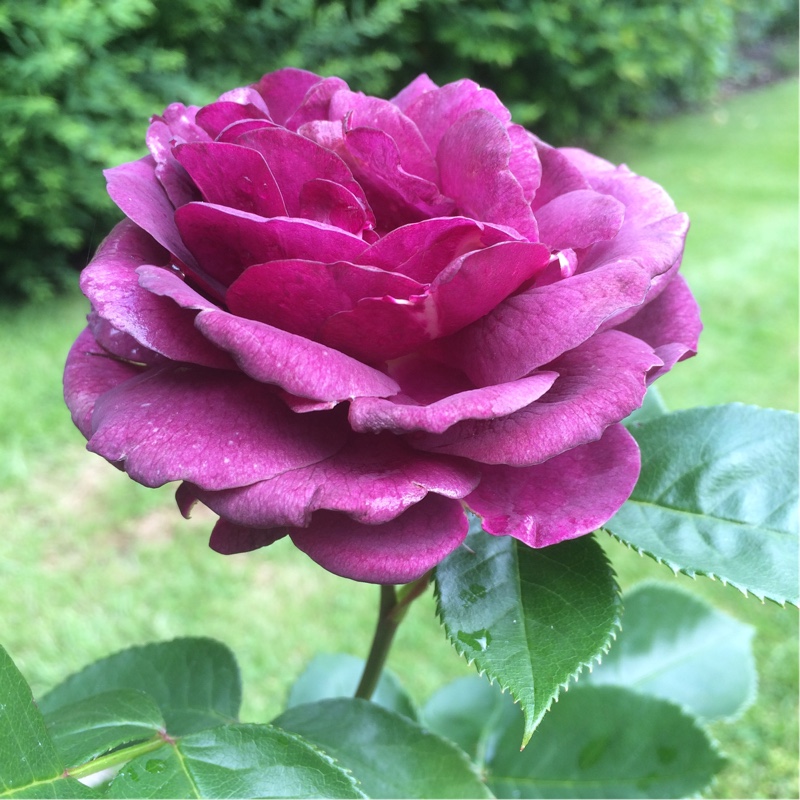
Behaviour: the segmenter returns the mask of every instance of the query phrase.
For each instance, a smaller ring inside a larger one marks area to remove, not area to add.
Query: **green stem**
[[[160,734],[151,739],[113,752],[73,768],[68,769],[66,773],[69,777],[82,778],[95,774],[109,768],[123,764],[138,756],[157,750],[168,743]]]
[[[423,577],[412,583],[402,586],[399,593],[394,585],[381,585],[380,590],[380,603],[378,619],[370,651],[355,697],[369,700],[375,691],[388,655],[394,636],[411,603],[424,592],[430,581],[431,573],[426,573]]]

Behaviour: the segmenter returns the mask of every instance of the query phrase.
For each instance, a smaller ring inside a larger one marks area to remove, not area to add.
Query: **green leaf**
[[[170,735],[176,736],[235,721],[241,702],[241,687],[238,667],[232,653],[221,643],[206,638],[185,638],[127,649],[89,665],[68,678],[40,699],[40,708],[47,715],[63,707],[107,691],[126,689],[142,691],[150,695],[160,708]]]
[[[273,724],[301,735],[316,744],[352,772],[366,796],[380,798],[491,797],[472,763],[456,746],[424,729],[405,717],[362,699],[331,699],[292,708],[276,719]]]
[[[623,596],[624,608],[621,634],[602,662],[585,680],[595,685],[610,684],[621,686],[666,699],[684,707],[694,715],[708,721],[733,717],[742,712],[755,698],[757,676],[751,645],[753,628],[717,610],[688,592],[671,586],[651,584],[638,587]]]
[[[471,676],[456,680],[444,686],[431,696],[423,710],[423,722],[434,732],[454,742],[480,766],[485,765],[494,752],[498,738],[509,725],[519,720],[521,711],[509,695],[502,694],[498,686],[490,684],[484,677]]]
[[[239,724],[220,726],[192,734],[129,762],[112,781],[106,793],[107,798],[218,798],[241,797],[275,798],[296,797],[358,798],[363,797],[351,776],[328,756],[298,736],[267,725]]]
[[[513,695],[521,705],[525,716],[524,745],[560,689],[607,649],[619,620],[620,602],[613,573],[598,543],[589,536],[534,550],[510,537],[494,537],[479,531],[467,537],[467,547],[459,548],[436,568],[437,611],[456,650]]]
[[[520,753],[518,745],[523,720],[506,729],[488,766],[488,784],[498,798],[672,798],[693,796],[705,789],[725,763],[706,734],[693,718],[667,701],[613,686],[585,686],[580,685],[563,694],[556,705],[541,723],[530,746]]]
[[[99,694],[60,708],[45,716],[48,731],[65,765],[69,768],[83,764],[121,745],[151,738],[166,726],[158,706],[148,694],[134,690],[116,690]]]
[[[757,597],[798,604],[798,453],[797,417],[792,413],[735,404],[677,412],[630,427],[641,448],[643,461],[642,473],[630,499],[605,526],[615,537],[675,569],[691,575],[702,574],[715,577]]]
[[[655,385],[651,385],[647,390],[641,407],[633,411],[623,422],[626,427],[660,417],[668,413],[667,407],[663,400],[659,391]]]
[[[46,729],[43,717],[33,700],[30,688],[6,651],[0,646],[0,798],[67,798],[96,797],[97,793],[72,778],[64,777],[65,768]]]
[[[288,697],[287,708],[324,699],[340,697],[353,697],[364,669],[365,661],[360,658],[345,654],[323,654],[315,656],[291,688]],[[414,720],[418,719],[418,714],[415,705],[394,674],[384,668],[371,701]]]

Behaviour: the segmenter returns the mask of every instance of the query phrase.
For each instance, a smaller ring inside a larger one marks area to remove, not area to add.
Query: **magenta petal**
[[[309,89],[300,105],[286,122],[285,127],[292,131],[296,131],[307,123],[312,123],[319,120],[328,120],[331,98],[341,90],[348,90],[348,84],[339,77],[329,77],[321,80]]]
[[[442,191],[454,200],[464,215],[488,222],[510,226],[532,241],[538,241],[538,233],[534,217],[520,184],[508,168],[513,150],[511,140],[502,123],[489,112],[478,110],[461,117],[444,135],[438,148],[437,159],[439,166]]]
[[[468,531],[468,520],[459,502],[436,495],[429,496],[392,521],[376,526],[362,525],[341,514],[323,511],[316,513],[310,527],[291,529],[290,535],[295,545],[328,571],[358,581],[386,584],[407,583],[418,579],[435,566],[462,543]]]
[[[636,174],[623,166],[613,170],[605,170],[587,173],[587,177],[595,190],[613,196],[626,206],[626,224],[634,224],[641,226],[653,223],[676,214],[677,210],[671,198],[661,186],[647,178]]]
[[[360,255],[356,263],[367,264],[391,271],[401,273],[423,283],[431,283],[449,263],[468,252],[519,238],[515,232],[463,217],[444,217],[425,220],[390,231]]]
[[[509,169],[522,187],[524,196],[527,203],[531,203],[536,194],[541,181],[542,173],[542,167],[533,136],[521,126],[516,124],[508,126],[507,130],[512,146],[512,151],[509,162]]]
[[[424,289],[418,282],[399,274],[341,261],[330,263],[296,259],[273,261],[248,268],[229,288],[225,299],[230,311],[236,315],[258,320],[290,332],[316,339],[325,320],[336,313],[350,309],[362,296],[405,298]]]
[[[280,125],[284,125],[289,118],[300,105],[309,89],[322,80],[320,76],[307,71],[295,68],[284,68],[264,75],[253,87],[263,98],[267,105],[271,118]]]
[[[219,101],[201,108],[197,115],[197,124],[207,132],[212,139],[216,139],[223,130],[233,123],[251,119],[269,120],[268,114],[251,103],[242,104],[238,102],[224,101]]]
[[[536,400],[550,388],[558,376],[556,372],[541,372],[514,382],[460,392],[426,404],[419,404],[399,399],[357,398],[351,402],[349,417],[351,427],[358,432],[377,432],[386,429],[396,434],[419,430],[435,433],[442,433],[459,421],[466,419],[493,419],[505,416],[526,407]]]
[[[193,264],[193,259],[183,242],[174,221],[175,209],[166,194],[155,173],[155,161],[149,156],[139,160],[124,164],[104,171],[109,195],[126,216],[151,235],[155,240],[180,259],[189,264]]]
[[[640,457],[636,442],[622,425],[616,424],[607,428],[601,439],[572,449],[543,463],[529,467],[489,466],[483,468],[481,483],[465,502],[483,521],[483,529],[494,535],[510,535],[533,547],[544,547],[591,532],[606,522],[628,498],[639,475]]]
[[[430,79],[428,75],[423,73],[418,76],[409,84],[390,100],[405,112],[409,105],[424,93],[438,89],[438,85]]]
[[[141,368],[110,356],[95,340],[88,327],[77,337],[70,350],[67,358],[63,381],[65,402],[69,409],[74,423],[87,440],[92,434],[92,414],[98,398],[107,392],[137,375],[141,372]]]
[[[177,209],[176,221],[184,240],[194,253],[201,266],[225,286],[229,286],[247,267],[273,260],[292,258],[326,261],[353,260],[369,245],[361,239],[340,229],[312,221],[282,217],[267,218],[208,203],[192,203]]]
[[[620,261],[610,263],[591,272],[574,276],[564,281],[530,289],[508,298],[483,318],[448,339],[434,343],[444,362],[458,366],[479,386],[515,380],[584,342],[598,330],[605,320],[619,312],[642,303],[647,293],[650,281],[648,274],[636,263]]]
[[[238,145],[218,142],[181,145],[175,148],[175,156],[187,171],[207,202],[226,206],[265,217],[286,215],[286,207],[275,179],[262,156],[254,150]]]
[[[107,320],[99,316],[99,314],[93,309],[87,316],[88,326],[97,344],[108,354],[122,360],[140,365],[151,365],[159,362],[163,357],[143,345],[127,333],[117,329]]]
[[[114,328],[127,334],[146,348],[176,361],[184,361],[212,367],[229,368],[233,366],[231,359],[197,332],[194,327],[195,312],[181,309],[168,299],[158,296],[167,292],[149,290],[140,285],[139,266],[162,263],[167,254],[153,240],[150,236],[126,219],[116,226],[100,246],[92,261],[83,271],[81,277],[81,289],[90,300],[96,312]],[[161,281],[176,281],[183,291],[192,292],[174,273],[160,267],[150,266]],[[213,306],[210,302],[203,300],[205,306]],[[201,297],[192,291],[196,299]]]
[[[415,102],[409,103],[405,111],[407,115],[416,125],[427,142],[432,154],[436,156],[442,139],[449,129],[461,118],[468,113],[478,110],[486,111],[498,120],[503,127],[512,120],[510,113],[492,90],[482,88],[472,80],[464,79],[446,85],[438,89],[433,85],[433,90],[420,92]],[[428,87],[424,84],[418,88]]]
[[[246,486],[220,491],[204,491],[183,483],[182,494],[203,503],[225,519],[253,528],[273,528],[283,526],[304,527],[312,523],[312,513],[323,509],[339,511],[364,524],[380,524],[393,519],[431,492],[455,499],[463,498],[477,486],[479,473],[475,466],[463,460],[425,454],[411,449],[395,436],[355,436],[343,449],[324,461]]]
[[[229,352],[242,370],[256,380],[277,385],[296,396],[321,401],[341,401],[361,396],[389,397],[399,391],[397,383],[387,375],[344,354],[307,339],[256,321],[248,320],[219,311],[206,311],[199,313],[195,325],[208,339]]]
[[[152,119],[145,138],[149,150],[158,163],[163,163],[167,158],[174,144],[179,143],[208,141],[210,137],[197,123],[196,118],[198,111],[196,106],[187,107],[180,103],[173,103],[166,108],[162,115],[155,115]]]
[[[568,248],[585,248],[597,242],[610,239],[618,233],[625,217],[625,206],[613,197],[590,190],[577,190],[559,196],[543,206],[536,213],[540,239],[553,249],[560,250]]]
[[[435,183],[438,178],[438,171],[432,154],[417,127],[397,106],[387,100],[345,90],[335,93],[330,102],[329,119],[333,121],[341,119],[345,121],[348,132],[363,127],[379,130],[387,134],[397,145],[400,166],[406,172]]]
[[[329,180],[313,179],[304,184],[300,191],[299,202],[299,213],[301,217],[337,227],[359,236],[365,229],[372,230],[375,225],[375,219],[370,208],[365,205],[365,198],[360,199],[344,186]]]
[[[532,203],[534,212],[560,195],[574,191],[591,188],[588,180],[563,152],[547,144],[536,137],[532,136],[535,142],[542,169],[541,181]]]
[[[287,535],[287,531],[282,529],[266,530],[237,525],[225,519],[219,519],[212,531],[209,543],[210,548],[223,555],[232,555],[252,551],[272,544]]]
[[[677,362],[696,354],[698,339],[703,327],[700,318],[700,309],[682,275],[676,275],[663,292],[654,300],[648,303],[631,319],[617,329],[641,339],[654,348],[656,354],[665,364],[652,372],[647,378],[651,382],[668,371]]]
[[[152,488],[174,480],[185,480],[207,489],[220,489],[247,484],[323,460],[341,447],[346,437],[346,426],[330,415],[300,416],[293,414],[269,388],[237,373],[183,365],[152,368],[103,395],[96,403],[92,419],[93,434],[87,447],[112,462],[119,462],[133,479]]]
[[[457,423],[443,434],[414,433],[407,436],[409,443],[426,451],[465,457],[481,463],[526,466],[540,463],[572,448],[598,439],[610,424],[620,421],[642,404],[648,370],[662,363],[650,347],[640,340],[616,330],[596,335],[579,347],[554,360],[548,366],[560,375],[548,393],[529,406],[506,417],[494,420],[468,420]]]
[[[363,191],[342,159],[335,153],[300,134],[277,128],[261,128],[244,133],[238,137],[237,142],[260,153],[268,165],[279,187],[290,217],[300,215],[300,198],[303,187],[310,181],[321,179],[340,184],[356,197],[364,209],[368,205]]]

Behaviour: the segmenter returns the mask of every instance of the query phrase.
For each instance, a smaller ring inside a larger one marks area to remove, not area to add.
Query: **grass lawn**
[[[243,719],[265,721],[280,711],[289,685],[315,653],[343,651],[365,656],[377,606],[377,588],[332,577],[284,542],[253,554],[224,558],[207,550],[210,515],[199,513],[187,523],[175,511],[169,489],[144,490],[83,449],[83,439],[72,427],[60,396],[61,371],[67,348],[82,326],[85,302],[75,294],[42,306],[0,311],[0,345],[4,359],[0,397],[0,513],[7,523],[0,544],[0,639],[39,694],[90,660],[130,645],[185,635],[209,635],[228,643],[241,661],[245,691]],[[632,129],[603,144],[603,153],[664,184],[693,221],[684,269],[703,306],[706,326],[699,357],[680,366],[661,382],[664,397],[672,408],[737,401],[795,409],[797,403],[797,83],[792,81],[732,98],[712,110]],[[673,579],[669,571],[608,541],[606,545],[625,587],[646,578],[680,581],[757,628],[756,649],[760,675],[760,702],[735,725],[717,725],[713,731],[732,762],[710,794],[715,797],[797,797],[798,613],[754,600],[707,580]],[[419,702],[448,679],[473,673],[447,645],[428,596],[416,603],[400,630],[389,664]]]

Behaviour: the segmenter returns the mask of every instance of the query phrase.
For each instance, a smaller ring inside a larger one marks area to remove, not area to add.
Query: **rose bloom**
[[[694,352],[701,327],[696,303],[678,272],[689,222],[659,185],[579,149],[552,148],[516,123],[494,93],[466,79],[440,87],[423,74],[390,101],[352,92],[343,80],[284,68],[201,108],[173,104],[151,121],[146,138],[149,156],[106,171],[109,194],[127,217],[107,237],[80,279],[93,311],[69,355],[64,378],[66,402],[89,447],[148,487],[180,480],[176,502],[185,516],[198,500],[218,514],[210,546],[223,554],[252,550],[286,537],[334,574],[375,583],[405,583],[421,576],[464,541],[472,511],[490,535],[509,535],[535,548],[590,533],[609,519],[631,493],[641,465],[636,443],[619,422],[640,406],[648,383]]]

